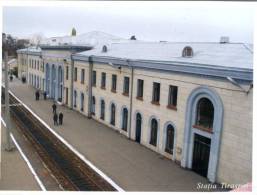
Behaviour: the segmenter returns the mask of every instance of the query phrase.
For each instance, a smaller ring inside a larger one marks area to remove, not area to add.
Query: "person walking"
[[[63,113],[61,111],[59,114],[59,124],[62,125],[63,123]]]
[[[36,90],[35,95],[35,99],[37,102],[38,98],[38,95]]]
[[[54,123],[54,125],[58,125],[58,121],[56,120],[58,120],[58,116],[56,112],[55,112],[53,117]]]
[[[57,107],[55,103],[53,103],[52,107],[54,115],[56,113],[56,109]]]
[[[44,91],[43,96],[44,96],[44,100],[48,99],[47,98],[47,94],[46,91]]]
[[[38,89],[36,93],[37,93],[37,99],[38,101],[40,97],[40,93]]]

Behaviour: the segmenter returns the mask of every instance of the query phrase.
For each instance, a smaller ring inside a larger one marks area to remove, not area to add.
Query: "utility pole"
[[[6,52],[4,53],[5,71],[5,106],[6,126],[6,141],[5,150],[7,151],[11,151],[12,149],[11,143],[10,130],[11,126],[10,119],[9,96],[9,81],[8,74],[9,70],[8,63],[8,52]]]

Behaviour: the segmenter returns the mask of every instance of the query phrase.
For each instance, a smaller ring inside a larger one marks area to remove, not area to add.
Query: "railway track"
[[[39,155],[42,160],[57,180],[64,190],[75,191],[116,191],[116,189],[109,183],[91,168],[84,162],[65,145],[39,121],[17,100],[10,93],[10,110],[11,116],[19,128],[19,129],[26,137],[34,147],[36,151]],[[2,105],[4,101],[4,89],[2,86]]]

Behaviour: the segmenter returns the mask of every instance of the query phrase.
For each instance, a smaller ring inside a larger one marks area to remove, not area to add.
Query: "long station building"
[[[55,37],[43,40],[38,47],[30,47],[18,50],[18,72],[19,78],[25,77],[28,84],[42,91],[46,91],[50,98],[84,115],[108,126],[133,140],[179,164],[183,168],[190,169],[214,182],[232,184],[242,184],[252,181],[252,154],[253,80],[253,45],[241,43],[230,43],[228,37],[222,37],[216,42],[149,42],[119,38],[105,33],[95,31],[75,36]]]

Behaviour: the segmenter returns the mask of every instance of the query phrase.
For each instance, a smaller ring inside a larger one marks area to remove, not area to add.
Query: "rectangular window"
[[[114,75],[113,73],[112,78],[112,86],[111,90],[112,92],[116,92],[117,76],[118,75]]]
[[[152,103],[155,104],[159,105],[160,97],[160,83],[154,82],[153,85],[153,92],[152,99]]]
[[[74,81],[77,81],[77,68],[75,66],[74,73]]]
[[[37,70],[39,70],[39,61],[37,61]]]
[[[94,86],[95,88],[96,84],[96,71],[93,71],[92,80],[92,86]]]
[[[85,70],[83,68],[81,71],[81,83],[84,84]]]
[[[138,79],[137,82],[137,99],[138,99],[142,100],[143,98],[143,92],[144,80]]]
[[[70,79],[69,78],[69,68],[70,67],[66,66],[66,80]]]
[[[129,77],[124,77],[124,82],[123,91],[123,95],[124,95],[128,96],[129,94]]]
[[[169,87],[169,91],[168,104],[168,108],[175,109],[176,109],[177,103],[177,96],[178,88],[179,87],[170,85]]]
[[[106,85],[106,73],[102,72],[101,79],[101,88],[104,89],[105,89]]]

